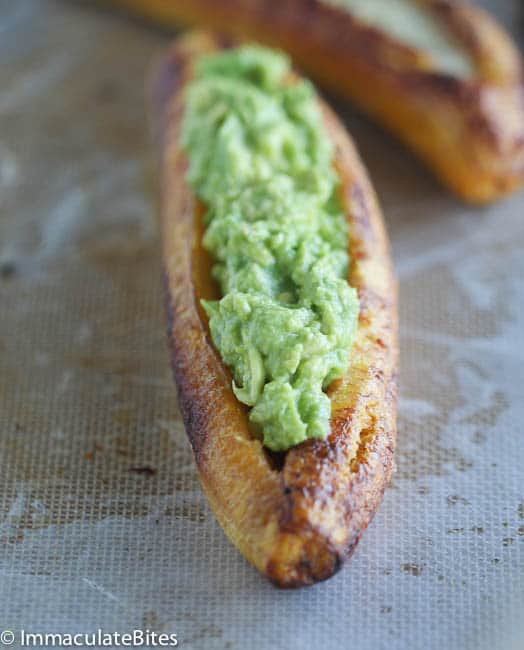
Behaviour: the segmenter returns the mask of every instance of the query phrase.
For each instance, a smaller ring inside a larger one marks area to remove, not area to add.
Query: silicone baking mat
[[[16,648],[21,630],[42,633],[147,630],[176,633],[180,647],[196,649],[292,648],[420,650],[491,650],[524,648],[522,621],[524,597],[524,194],[484,209],[468,208],[446,195],[423,168],[391,138],[343,105],[336,104],[357,140],[384,207],[401,287],[401,342],[402,364],[397,470],[382,507],[349,564],[330,581],[301,591],[279,591],[264,580],[227,541],[201,493],[177,405],[166,349],[156,218],[156,178],[144,111],[144,76],[151,57],[169,40],[164,32],[92,5],[48,0],[0,1],[0,621],[0,630],[14,631]],[[518,37],[523,20],[521,3],[492,0],[491,6]]]

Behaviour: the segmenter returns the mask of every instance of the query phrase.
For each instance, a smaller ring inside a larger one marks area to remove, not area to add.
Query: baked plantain
[[[237,400],[232,389],[232,376],[212,343],[207,316],[200,300],[217,298],[218,289],[211,275],[211,259],[202,244],[203,219],[206,208],[196,197],[187,181],[189,162],[180,140],[186,103],[186,88],[193,75],[195,62],[203,55],[228,47],[232,43],[217,34],[198,32],[179,39],[158,62],[153,71],[151,89],[153,119],[161,152],[162,186],[161,215],[169,343],[180,406],[202,484],[211,505],[225,532],[250,562],[282,588],[307,585],[330,577],[354,548],[375,513],[392,471],[396,432],[397,307],[396,288],[385,230],[376,197],[350,138],[331,110],[320,99],[322,120],[334,148],[334,165],[341,179],[341,199],[350,227],[350,257],[349,284],[357,289],[360,302],[358,324],[348,371],[327,388],[331,406],[330,434],[326,440],[309,440],[279,454],[268,452],[250,429],[247,408]]]
[[[201,24],[283,48],[309,73],[328,88],[353,101],[398,136],[421,157],[447,186],[468,201],[480,203],[494,200],[519,188],[524,182],[524,95],[521,57],[507,33],[484,10],[459,0],[222,0],[114,0],[166,25]],[[401,18],[407,21],[399,30],[394,27]]]

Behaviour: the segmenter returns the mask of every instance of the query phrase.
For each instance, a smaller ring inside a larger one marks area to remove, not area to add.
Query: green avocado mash
[[[213,342],[234,375],[233,390],[238,399],[251,408],[249,418],[267,447],[280,452],[309,438],[325,438],[330,430],[331,403],[324,390],[347,369],[359,311],[357,293],[348,283],[348,227],[338,196],[339,179],[332,165],[333,150],[323,125],[314,89],[308,82],[289,83],[290,63],[283,54],[257,46],[247,46],[202,58],[187,91],[182,143],[190,162],[188,180],[207,208],[207,228],[202,242],[215,258],[213,273],[223,292],[220,301],[201,301],[207,313]]]

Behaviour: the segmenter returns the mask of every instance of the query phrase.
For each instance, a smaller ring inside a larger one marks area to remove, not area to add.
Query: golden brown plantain
[[[330,577],[352,551],[376,511],[392,471],[396,429],[397,310],[396,289],[385,231],[376,198],[353,144],[335,115],[322,103],[326,127],[335,145],[335,163],[343,182],[343,199],[350,225],[351,284],[358,289],[361,305],[358,330],[347,375],[331,384],[328,393],[332,402],[331,433],[326,441],[311,440],[289,450],[285,455],[269,454],[249,431],[247,409],[236,399],[231,388],[231,376],[211,342],[206,315],[200,306],[200,298],[217,298],[217,290],[211,278],[211,261],[201,245],[204,206],[198,203],[186,181],[188,160],[179,143],[184,104],[184,87],[191,76],[193,63],[201,55],[229,45],[224,38],[210,33],[195,33],[178,40],[155,67],[152,86],[153,112],[161,147],[163,255],[171,353],[181,408],[202,484],[221,526],[247,559],[279,586],[290,587],[305,585]]]
[[[353,101],[397,135],[426,162],[447,186],[467,200],[480,203],[494,200],[520,187],[524,182],[524,96],[521,58],[507,33],[483,10],[458,0],[418,0],[433,19],[445,29],[471,59],[475,70],[474,78],[459,78],[441,72],[422,51],[409,46],[382,30],[364,23],[339,6],[330,4],[328,0],[174,0],[113,0],[119,4],[138,11],[166,25],[200,24],[283,48],[289,52],[297,63],[327,87]]]

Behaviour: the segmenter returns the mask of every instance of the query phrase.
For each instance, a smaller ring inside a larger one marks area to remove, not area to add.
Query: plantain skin
[[[296,62],[326,87],[352,101],[394,133],[421,157],[447,187],[469,202],[486,203],[513,192],[524,184],[524,89],[521,57],[506,32],[484,10],[459,0],[419,0],[459,40],[474,62],[477,74],[475,80],[462,80],[438,73],[419,52],[395,40],[384,32],[361,23],[346,12],[319,0],[166,0],[113,0],[119,4],[168,25],[200,24],[243,37],[249,37],[287,50]]]
[[[351,228],[350,251],[352,262],[349,281],[358,291],[362,307],[349,372],[329,387],[332,404],[331,434],[326,441],[309,440],[276,459],[250,434],[246,408],[236,400],[231,388],[231,376],[212,344],[206,316],[199,303],[201,297],[212,298],[218,294],[210,276],[211,261],[201,245],[203,206],[199,204],[185,180],[188,162],[179,144],[184,105],[183,92],[197,56],[230,45],[228,39],[212,33],[198,32],[179,39],[156,64],[151,81],[152,112],[161,154],[162,184],[161,212],[165,287],[170,349],[181,409],[204,491],[224,531],[249,561],[279,587],[300,587],[331,577],[350,555],[378,507],[392,472],[396,433],[397,293],[385,230],[376,197],[348,134],[328,107],[321,101],[326,127],[335,147],[335,163],[343,182],[343,198]]]

